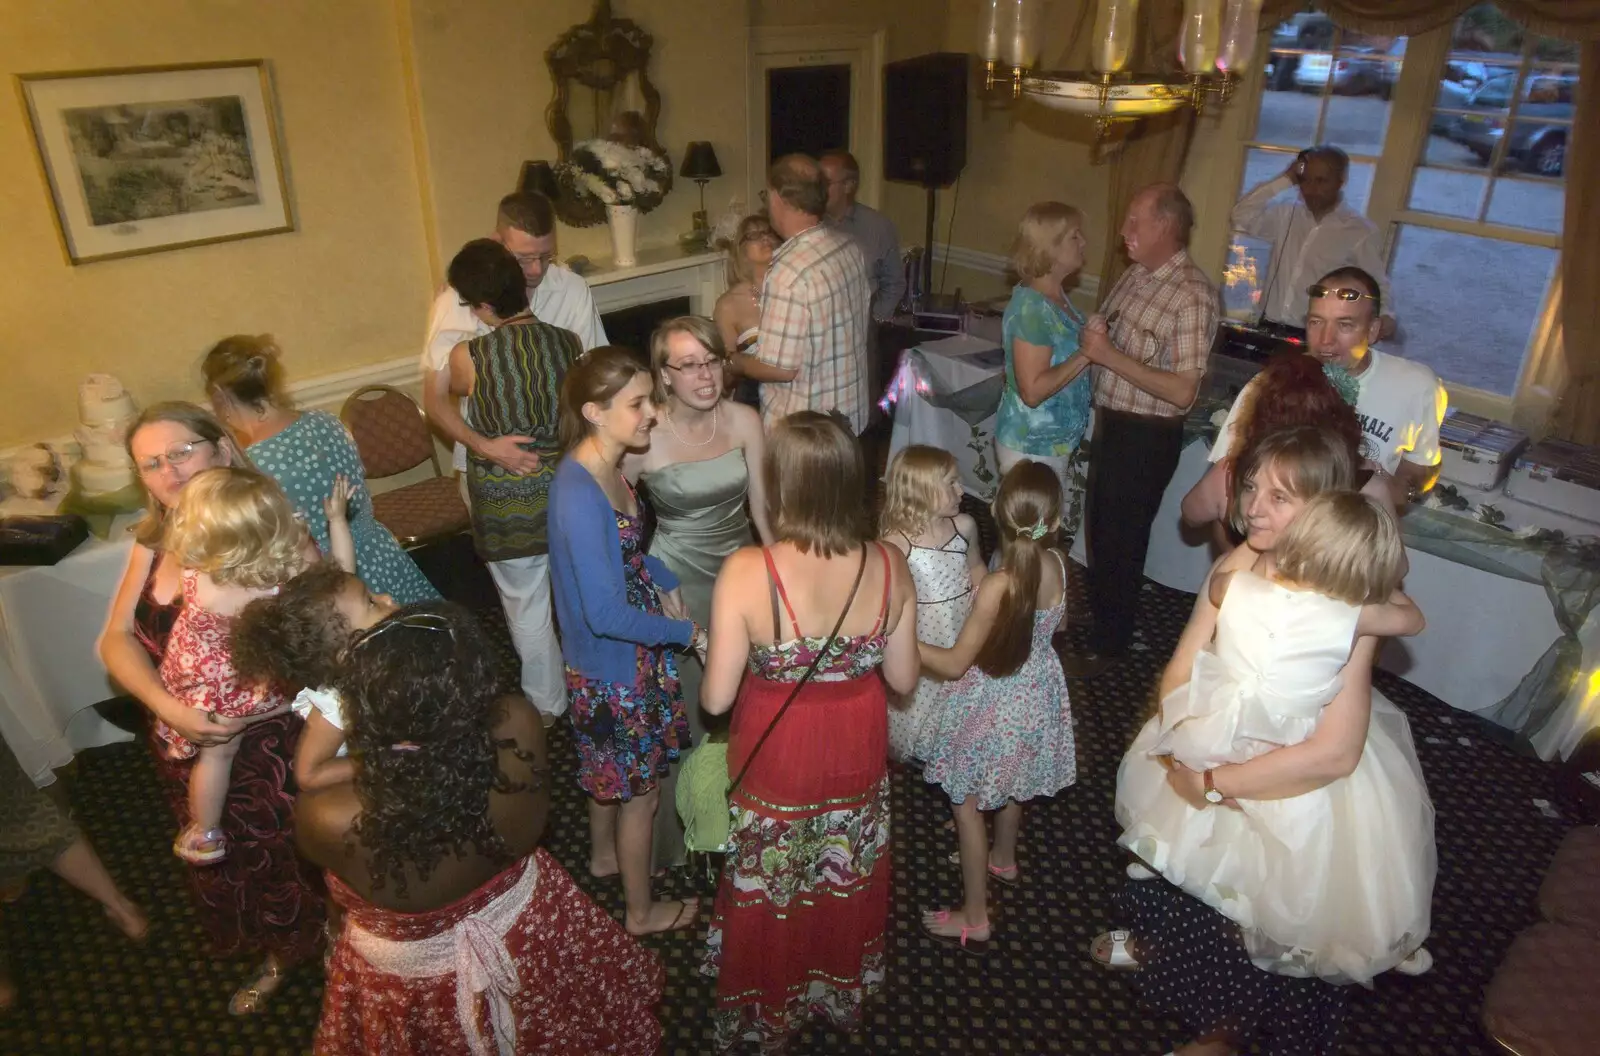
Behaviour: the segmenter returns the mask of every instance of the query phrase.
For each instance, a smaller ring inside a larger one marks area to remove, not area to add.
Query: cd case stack
[[[1522,501],[1587,521],[1600,523],[1600,447],[1588,446],[1565,441],[1547,439],[1535,445],[1518,458],[1507,480],[1505,493]]]
[[[1447,480],[1485,490],[1492,490],[1506,479],[1519,453],[1527,446],[1529,439],[1527,434],[1509,425],[1464,412],[1454,411],[1440,425],[1440,444],[1442,451],[1441,476]]]

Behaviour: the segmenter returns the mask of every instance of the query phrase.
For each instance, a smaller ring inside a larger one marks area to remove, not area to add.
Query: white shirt
[[[531,295],[530,308],[537,320],[575,332],[585,351],[608,343],[600,316],[586,281],[563,265],[552,263]],[[456,345],[491,332],[492,328],[477,318],[455,290],[447,285],[437,295],[430,314],[422,364],[425,385],[429,375],[449,368],[450,353]],[[452,468],[463,473],[467,467],[465,445],[455,444]],[[461,411],[465,418],[466,400],[461,400]]]
[[[1355,377],[1359,391],[1355,408],[1364,436],[1362,455],[1378,464],[1387,473],[1394,476],[1402,459],[1425,468],[1440,464],[1439,427],[1447,409],[1447,394],[1435,373],[1424,365],[1369,348],[1369,366]],[[1242,390],[1230,409],[1208,457],[1213,464],[1229,456],[1234,442],[1235,419],[1246,397],[1259,382],[1259,375]]]
[[[1236,204],[1231,215],[1232,226],[1245,234],[1269,242],[1273,248],[1261,300],[1265,319],[1294,326],[1303,326],[1308,305],[1307,287],[1340,267],[1357,266],[1377,278],[1382,295],[1382,314],[1397,317],[1383,252],[1382,238],[1375,224],[1342,202],[1318,222],[1297,193],[1293,201],[1268,205],[1275,196],[1294,186],[1288,176],[1281,176],[1250,191]]]

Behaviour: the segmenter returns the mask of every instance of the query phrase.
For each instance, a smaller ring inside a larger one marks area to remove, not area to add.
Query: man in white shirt
[[[1326,365],[1344,368],[1358,385],[1355,408],[1364,436],[1363,455],[1376,466],[1374,480],[1384,485],[1395,508],[1399,511],[1434,485],[1440,464],[1439,427],[1447,408],[1447,395],[1437,376],[1427,366],[1372,349],[1369,344],[1377,338],[1382,296],[1376,279],[1360,268],[1348,267],[1333,271],[1308,287],[1307,353]],[[1245,398],[1242,392],[1232,407],[1209,456],[1214,464],[1232,453],[1235,417]]]
[[[516,193],[500,201],[493,239],[506,247],[517,261],[525,280],[532,314],[536,321],[574,332],[585,350],[607,343],[602,323],[586,281],[555,261],[556,243],[555,217],[549,200],[539,193]],[[539,456],[526,448],[535,438],[511,435],[488,439],[471,428],[464,419],[465,400],[450,396],[450,354],[456,346],[494,331],[452,286],[446,285],[436,298],[431,312],[422,360],[424,408],[432,425],[454,443],[454,468],[463,475],[463,498],[468,449],[514,474],[529,474],[539,467]],[[547,555],[539,555],[486,563],[501,598],[512,640],[521,661],[520,688],[549,725],[567,709],[564,675],[557,641],[553,630]]]
[[[1394,301],[1386,272],[1381,233],[1372,222],[1343,202],[1342,191],[1348,173],[1349,157],[1337,147],[1320,146],[1301,152],[1283,173],[1248,192],[1233,208],[1230,221],[1236,230],[1271,243],[1272,254],[1261,302],[1263,320],[1289,330],[1298,330],[1307,310],[1306,288],[1320,277],[1340,267],[1357,267],[1378,278],[1382,299],[1390,308],[1380,317],[1378,339],[1392,337],[1395,331]],[[1298,187],[1298,196],[1291,202],[1268,204],[1289,187]]]
[[[574,332],[586,350],[608,343],[587,282],[556,261],[555,215],[548,198],[535,192],[518,192],[501,199],[492,238],[509,248],[524,272],[532,314],[541,322]],[[532,472],[539,458],[522,447],[530,438],[513,436],[487,439],[466,426],[459,402],[449,396],[450,352],[458,344],[488,333],[491,328],[479,320],[448,284],[437,295],[430,315],[422,362],[424,408],[431,424],[454,444],[454,469],[465,472],[467,448],[515,473]]]

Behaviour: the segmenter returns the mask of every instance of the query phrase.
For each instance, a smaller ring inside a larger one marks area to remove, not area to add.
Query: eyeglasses
[[[719,358],[714,358],[703,361],[687,362],[679,364],[667,363],[663,364],[666,368],[674,371],[681,376],[700,374],[715,374],[724,369],[725,361]]]
[[[159,471],[164,463],[171,468],[182,465],[192,457],[200,445],[214,442],[202,439],[201,440],[180,442],[170,445],[163,453],[139,463],[136,467],[141,474],[151,474]]]
[[[1377,299],[1371,294],[1350,288],[1332,287],[1320,284],[1312,284],[1306,289],[1310,299],[1318,299],[1329,296],[1333,296],[1342,301],[1353,302],[1362,299]]]
[[[541,267],[548,267],[556,260],[556,255],[553,251],[540,254],[512,254],[519,266],[526,266],[537,262]]]

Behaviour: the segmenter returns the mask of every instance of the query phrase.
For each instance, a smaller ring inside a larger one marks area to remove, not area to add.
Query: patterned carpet
[[[961,892],[957,868],[946,861],[955,837],[941,827],[949,813],[937,792],[908,772],[894,775],[895,892],[887,986],[856,1036],[817,1030],[795,1048],[802,1053],[1161,1054],[1183,1039],[1177,1025],[1147,1016],[1128,977],[1096,970],[1084,953],[1092,935],[1116,924],[1108,909],[1123,870],[1111,808],[1116,763],[1146,711],[1149,690],[1188,613],[1191,596],[1146,583],[1141,606],[1139,639],[1131,658],[1093,683],[1072,685],[1079,764],[1077,787],[1028,810],[1021,837],[1022,886],[999,892],[996,945],[984,960],[936,945],[922,936],[915,921],[920,908],[953,904]],[[97,909],[50,874],[37,875],[22,900],[0,912],[0,941],[23,994],[19,1008],[0,1018],[0,1054],[152,1053],[302,1054],[310,1051],[321,995],[320,969],[310,966],[292,977],[264,1016],[235,1020],[224,1011],[229,994],[252,966],[247,958],[220,964],[207,959],[170,844],[170,820],[143,745],[129,744],[84,753],[70,779],[70,795],[77,816],[120,883],[151,910],[153,934],[143,946],[127,944]],[[1471,719],[1397,679],[1380,674],[1378,685],[1409,714],[1438,813],[1440,873],[1434,904],[1434,972],[1420,979],[1383,978],[1353,1004],[1344,1052],[1366,1056],[1457,1056],[1498,1052],[1477,1026],[1482,990],[1515,933],[1534,918],[1532,906],[1542,871],[1570,820],[1543,816],[1532,800],[1554,800],[1551,768],[1492,742]],[[669,1054],[708,1053],[710,984],[696,972],[704,925],[697,934],[646,939],[667,964],[669,979],[661,1014]],[[549,846],[593,897],[621,917],[621,887],[587,877],[585,811],[574,783],[559,771]],[[448,559],[452,594],[473,603],[509,658],[509,644],[486,575]],[[553,757],[570,774],[576,762],[570,738],[558,728]],[[687,894],[698,882],[678,875],[662,884],[663,893]]]

